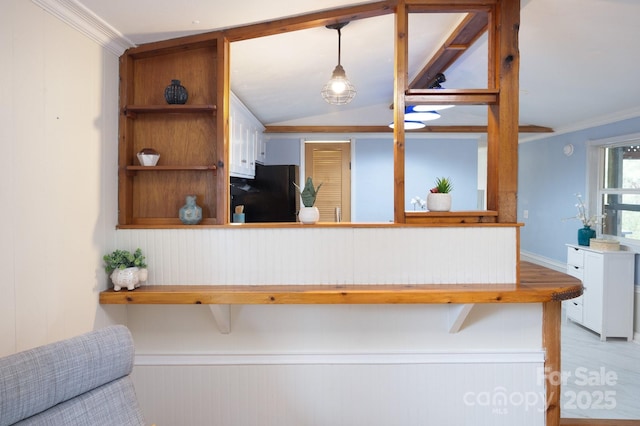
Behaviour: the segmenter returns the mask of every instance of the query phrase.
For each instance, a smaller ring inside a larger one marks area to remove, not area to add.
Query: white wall
[[[21,0],[3,0],[0,16],[0,55],[2,59],[0,70],[0,97],[2,104],[0,118],[0,197],[2,203],[0,217],[0,356],[88,331],[107,321],[97,301],[97,293],[106,287],[106,277],[101,265],[102,252],[113,245],[116,191],[118,58],[29,1]]]

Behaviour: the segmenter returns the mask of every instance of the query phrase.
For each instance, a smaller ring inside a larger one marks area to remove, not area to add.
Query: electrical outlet
[[[524,219],[528,219],[529,215],[529,211],[528,210],[524,210],[523,213],[523,217]]]

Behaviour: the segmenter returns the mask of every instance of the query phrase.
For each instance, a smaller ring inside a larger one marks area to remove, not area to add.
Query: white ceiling
[[[520,31],[520,123],[551,127],[560,132],[572,130],[640,115],[640,24],[640,0],[523,0]],[[345,106],[330,106],[323,101],[320,91],[337,63],[337,32],[322,27],[252,40],[233,43],[231,50],[232,89],[265,125],[385,125],[392,120],[391,104],[393,92],[393,16],[389,15],[352,22],[342,30],[342,64],[358,92],[353,102]],[[165,0],[77,0],[134,43],[139,44],[360,3],[347,0],[245,0],[241,1],[191,0],[184,2]],[[461,19],[461,15],[447,14],[435,15],[422,14],[410,17],[410,80]],[[465,88],[486,87],[486,36],[446,72],[446,88]],[[431,124],[485,124],[485,107],[457,107],[442,112],[442,118]]]

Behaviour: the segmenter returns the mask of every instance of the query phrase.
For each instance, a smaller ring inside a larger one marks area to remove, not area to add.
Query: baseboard
[[[556,260],[542,256],[530,252],[522,251],[520,253],[520,261],[527,261],[547,268],[561,272],[566,272],[566,263],[556,261]]]
[[[237,365],[325,365],[329,364],[340,365],[351,364],[355,365],[402,364],[483,364],[544,363],[544,350],[531,350],[529,351],[447,353],[442,352],[432,353],[317,353],[247,354],[137,354],[133,365],[142,366]]]
[[[594,426],[640,426],[640,420],[628,420],[606,419],[591,419],[585,418],[581,419],[563,418],[560,421],[560,426],[587,426],[585,425]]]

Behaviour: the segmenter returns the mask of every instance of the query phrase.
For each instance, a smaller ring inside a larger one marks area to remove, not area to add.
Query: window
[[[603,214],[602,233],[606,235],[636,240],[640,240],[640,134],[601,141],[597,147],[598,165],[597,188],[595,192],[598,214]]]

